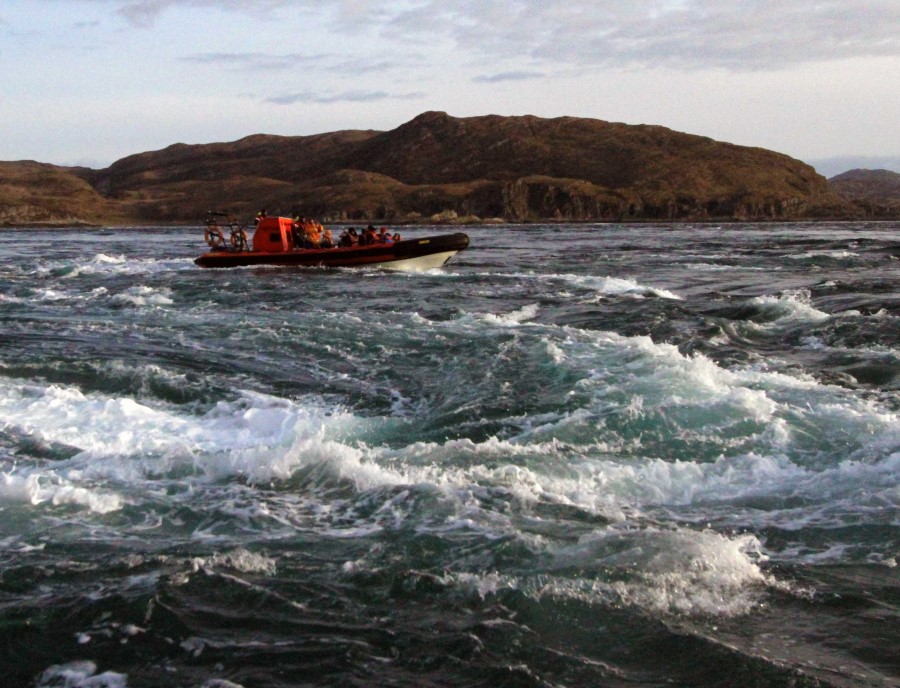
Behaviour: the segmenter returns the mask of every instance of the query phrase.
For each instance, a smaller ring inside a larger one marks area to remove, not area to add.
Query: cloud
[[[81,0],[81,2],[90,2],[109,5],[133,27],[145,29],[152,27],[161,14],[172,7],[191,7],[215,9],[261,15],[270,14],[276,10],[293,5],[303,5],[311,8],[315,7],[315,0]]]
[[[170,3],[161,1],[157,2],[151,1],[126,4],[119,9],[119,13],[133,26],[141,28],[147,28],[152,26],[158,16]]]
[[[634,0],[628,3],[609,0],[507,0],[503,3],[484,3],[480,0],[421,0],[393,17],[394,29],[413,35],[444,33],[463,51],[511,61],[525,59],[541,64],[610,67],[668,67],[686,70],[720,68],[742,71],[780,68],[789,65],[854,57],[900,55],[900,4],[893,0],[753,0],[737,3],[724,3],[719,0]]]
[[[315,65],[330,56],[323,54],[302,54],[298,53],[274,54],[254,52],[250,53],[237,53],[213,52],[211,53],[199,53],[182,57],[182,61],[200,64],[207,64],[241,70],[256,71],[266,71],[287,69],[299,66],[306,66]]]
[[[209,52],[189,55],[179,58],[181,61],[230,69],[238,71],[277,71],[301,67],[346,76],[356,76],[374,72],[381,73],[403,66],[408,66],[408,61],[403,64],[397,61],[383,60],[368,61],[362,58],[340,59],[336,56],[324,53],[312,54],[288,53],[284,54],[251,52],[245,53]]]
[[[364,32],[376,36],[381,49],[404,50],[411,45],[452,46],[459,58],[467,58],[477,70],[489,64],[500,73],[517,71],[524,60],[534,69],[585,68],[673,68],[687,71],[720,68],[736,71],[772,70],[805,63],[859,57],[900,56],[900,4],[895,0],[746,0],[735,2],[712,0],[507,0],[501,3],[479,0],[295,0],[81,0],[111,6],[134,27],[150,28],[168,8],[187,7],[240,13],[274,19],[308,15],[316,17],[337,36]]]
[[[420,92],[400,94],[393,94],[383,91],[349,91],[333,94],[321,94],[309,91],[267,97],[264,102],[279,105],[289,105],[301,103],[312,104],[329,104],[342,102],[367,103],[390,100],[413,100],[423,98],[425,94]]]
[[[387,12],[384,7],[385,3],[377,0],[332,0],[326,4],[317,0],[93,0],[97,2],[110,2],[118,6],[117,12],[126,19],[128,23],[137,28],[150,28],[165,10],[178,6],[214,9],[239,12],[260,16],[269,16],[280,10],[292,10],[311,11],[330,14],[336,23],[344,27],[363,27],[381,23]]]
[[[383,72],[403,66],[397,61],[390,61],[386,60],[367,62],[364,60],[354,59],[340,62],[324,68],[330,72],[343,75],[357,75],[365,73],[378,72]]]
[[[542,78],[546,76],[544,72],[522,71],[509,71],[488,75],[482,75],[474,77],[472,81],[483,83],[495,83],[507,81],[524,81]]]

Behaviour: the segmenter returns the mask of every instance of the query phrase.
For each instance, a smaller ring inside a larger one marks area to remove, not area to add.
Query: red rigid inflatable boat
[[[292,219],[283,217],[264,217],[257,225],[250,243],[244,229],[238,223],[228,222],[220,225],[213,217],[207,221],[206,240],[212,249],[194,260],[198,266],[210,268],[222,268],[261,265],[347,267],[363,266],[411,271],[422,271],[442,266],[460,251],[468,247],[469,239],[465,233],[455,233],[366,245],[330,248],[304,248],[295,246]],[[222,229],[230,231],[228,239]]]

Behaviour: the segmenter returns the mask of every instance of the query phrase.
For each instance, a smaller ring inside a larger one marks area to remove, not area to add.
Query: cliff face
[[[773,151],[732,145],[655,126],[635,126],[588,119],[488,116],[457,119],[441,112],[428,112],[389,132],[347,131],[303,137],[251,136],[236,142],[200,145],[175,144],[163,150],[128,156],[104,170],[60,170],[96,196],[98,212],[117,213],[134,221],[196,222],[211,208],[249,215],[261,206],[282,214],[297,213],[329,220],[375,219],[393,221],[459,217],[498,218],[514,221],[547,219],[568,220],[792,219],[847,214],[849,205],[829,189],[826,180],[808,165]]]

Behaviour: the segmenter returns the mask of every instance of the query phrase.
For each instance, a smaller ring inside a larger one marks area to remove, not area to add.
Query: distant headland
[[[30,161],[0,162],[0,226],[147,224],[198,224],[210,208],[249,218],[263,206],[271,213],[312,216],[326,222],[448,223],[564,221],[572,222],[743,221],[900,218],[900,175],[893,172],[856,170],[828,180],[807,164],[775,151],[729,144],[652,125],[631,125],[575,117],[487,116],[456,118],[442,112],[427,112],[389,132],[352,130],[298,137],[253,135],[234,142],[194,145],[176,144],[161,150],[128,156],[101,170],[58,166]]]

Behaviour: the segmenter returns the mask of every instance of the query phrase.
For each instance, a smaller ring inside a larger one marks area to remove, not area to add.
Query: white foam
[[[682,300],[680,296],[666,289],[644,285],[631,278],[587,276],[568,274],[546,275],[544,279],[559,279],[582,288],[592,289],[602,295],[611,296],[645,296],[650,295],[665,299]]]
[[[647,296],[678,300],[683,298],[666,289],[641,284],[632,278],[588,275],[579,275],[567,273],[556,274],[512,273],[504,273],[500,275],[488,272],[487,276],[494,278],[501,277],[505,279],[536,281],[545,285],[544,290],[548,290],[551,284],[554,288],[561,282],[569,287],[575,287],[579,289],[594,291],[603,296],[629,296],[639,298]]]
[[[16,465],[0,476],[0,499],[33,504],[75,504],[103,514],[143,497],[155,480],[176,475],[179,483],[193,486],[224,481],[257,485],[290,478],[302,468],[313,466],[325,482],[349,482],[360,492],[419,485],[432,489],[454,514],[439,527],[479,529],[492,538],[499,533],[519,533],[505,511],[482,507],[483,499],[523,504],[571,505],[620,523],[673,509],[727,520],[735,500],[766,498],[802,499],[810,504],[802,509],[743,513],[744,522],[788,528],[805,523],[839,525],[869,508],[882,510],[898,504],[897,471],[900,442],[897,415],[842,389],[756,367],[726,370],[702,355],[684,355],[674,346],[642,338],[528,322],[528,340],[547,353],[543,364],[564,366],[580,406],[512,420],[523,428],[519,434],[480,441],[417,442],[402,447],[369,446],[360,440],[397,421],[387,418],[363,419],[312,398],[293,401],[247,391],[199,416],[162,404],[155,408],[131,399],[81,393],[78,389],[0,380],[0,415],[7,427],[49,443],[59,442],[81,450],[69,460]],[[400,526],[416,500],[402,489],[384,491],[384,508],[375,515],[330,525],[324,504],[319,525],[335,536],[349,537]],[[692,446],[713,446],[722,454],[717,458],[653,456],[642,448],[642,436],[653,432]],[[536,315],[536,308],[526,307],[492,324],[471,316],[428,325],[454,332],[506,327]],[[263,516],[289,525],[295,520],[291,504]],[[625,438],[622,429],[640,429]]]
[[[125,263],[127,259],[123,253],[117,256],[110,256],[101,253],[96,255],[92,261],[95,264],[106,264],[121,265]]]
[[[810,251],[798,254],[788,255],[787,258],[795,260],[802,260],[814,258],[827,258],[839,260],[859,257],[859,254],[855,252],[844,250],[840,250],[836,251]]]
[[[488,313],[480,316],[486,323],[508,327],[515,327],[526,321],[534,319],[538,313],[539,307],[537,304],[527,304],[519,309],[505,314],[496,314]]]
[[[7,426],[45,442],[65,444],[82,450],[70,459],[36,467],[24,464],[0,475],[0,498],[30,503],[80,504],[100,513],[120,508],[125,501],[108,488],[112,485],[132,489],[142,482],[174,472],[180,475],[186,470],[213,481],[239,476],[253,483],[289,478],[301,466],[318,463],[331,465],[338,479],[351,475],[359,485],[392,484],[402,479],[393,472],[362,460],[362,451],[328,438],[340,428],[345,430],[355,422],[352,416],[313,405],[303,407],[287,400],[248,392],[234,402],[221,402],[203,417],[184,415],[166,408],[152,408],[128,398],[110,398],[58,386],[18,385],[0,380],[0,409]]]
[[[37,290],[35,293],[38,301],[50,302],[63,300],[67,298],[67,294],[53,289],[47,289]]]
[[[762,312],[773,320],[775,325],[821,322],[830,318],[829,314],[815,308],[811,304],[811,296],[809,290],[795,290],[797,291],[786,292],[778,296],[762,296],[751,299],[750,303],[758,307]]]
[[[523,502],[547,501],[574,505],[619,521],[630,513],[696,505],[721,519],[735,500],[765,498],[806,500],[810,506],[797,510],[758,512],[759,524],[790,528],[806,517],[814,517],[819,525],[837,525],[854,519],[867,504],[896,504],[896,457],[900,441],[897,415],[844,389],[820,384],[811,378],[789,376],[759,368],[725,370],[702,355],[684,356],[673,346],[607,333],[570,332],[569,338],[552,342],[559,353],[554,359],[573,371],[584,360],[594,363],[600,355],[608,367],[590,371],[580,385],[590,406],[571,412],[548,414],[541,424],[535,416],[526,432],[506,440],[491,439],[477,444],[465,439],[441,444],[419,443],[387,453],[366,452],[369,463],[386,463],[399,473],[393,481],[432,484],[461,497],[474,486],[503,487]],[[717,447],[722,454],[707,461],[653,457],[641,451],[640,435],[629,446],[618,431],[607,432],[597,422],[613,412],[636,424],[676,424],[663,430],[677,439]],[[826,513],[818,513],[819,503],[835,505]]]
[[[109,671],[98,674],[95,662],[85,660],[70,662],[65,664],[53,665],[44,670],[36,682],[36,688],[58,688],[62,686],[66,688],[127,688],[127,675]]]
[[[705,614],[730,616],[746,613],[759,604],[758,594],[764,585],[775,585],[775,580],[763,574],[758,564],[765,559],[756,536],[746,535],[729,538],[711,531],[666,530],[646,529],[637,534],[608,532],[585,537],[578,543],[590,552],[600,547],[599,566],[623,567],[628,574],[624,579],[611,584],[624,603],[660,612],[674,612],[682,614]],[[615,540],[612,554],[604,551],[610,538]]]
[[[245,573],[260,573],[272,576],[276,570],[276,562],[273,558],[241,548],[229,552],[218,554],[207,557],[196,557],[192,559],[192,565],[194,572],[204,568],[208,569],[227,568]]]
[[[138,258],[131,256],[101,254],[96,255],[90,260],[86,262],[80,262],[64,275],[64,279],[70,280],[83,276],[105,276],[157,274],[177,270],[190,270],[195,269],[192,258]]]
[[[174,302],[171,296],[171,290],[165,289],[155,289],[147,286],[138,285],[129,288],[123,292],[117,294],[112,297],[110,301],[121,303],[125,303],[137,306],[157,306],[170,305]]]
[[[763,572],[759,565],[766,560],[759,542],[753,535],[729,537],[707,530],[615,527],[582,536],[575,545],[553,545],[547,548],[553,559],[550,570],[527,577],[505,575],[498,572],[445,574],[444,583],[469,587],[483,599],[509,589],[522,591],[537,599],[544,597],[580,600],[589,604],[631,606],[656,614],[719,616],[730,617],[748,613],[761,604],[764,592],[770,588],[789,589]],[[597,571],[597,574],[572,578],[554,574],[554,569],[569,570],[573,569]]]
[[[732,271],[736,269],[736,266],[727,265],[704,263],[685,263],[683,266],[691,270],[706,272],[715,272]]]
[[[36,505],[46,502],[56,505],[71,505],[84,507],[101,514],[119,510],[123,504],[123,498],[111,491],[77,486],[52,472],[45,473],[40,471],[19,475],[13,472],[0,472],[0,500],[28,503]]]

